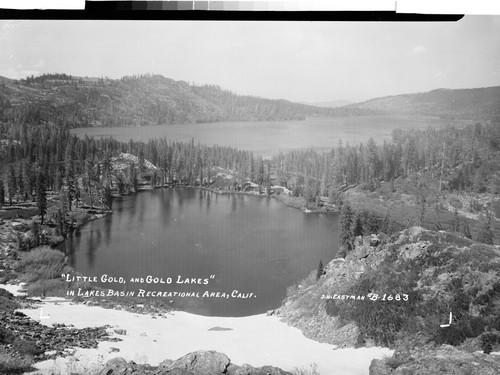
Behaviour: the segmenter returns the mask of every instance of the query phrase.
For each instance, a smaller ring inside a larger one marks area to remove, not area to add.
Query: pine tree
[[[53,190],[59,191],[61,189],[62,185],[62,177],[60,172],[59,169],[57,169],[55,175],[54,186]]]
[[[387,210],[386,214],[382,222],[379,231],[380,229],[380,232],[390,235],[392,231],[393,227],[393,223],[391,218],[390,215],[389,210]]]
[[[352,250],[352,246],[353,234],[352,229],[353,217],[353,213],[349,202],[345,201],[342,207],[340,215],[340,254],[346,254]]]
[[[265,176],[265,172],[264,163],[262,158],[260,158],[259,163],[258,175],[257,179],[257,183],[260,185],[262,185],[264,181]]]
[[[117,181],[118,188],[118,192],[119,196],[121,196],[125,195],[125,184],[122,177],[120,176],[118,176],[118,183]]]
[[[145,163],[144,152],[142,148],[141,148],[139,152],[138,159],[138,170],[139,176],[143,177],[142,176],[142,175],[145,170]]]
[[[33,242],[32,247],[36,247],[39,246],[40,242],[40,228],[37,222],[35,221],[34,220],[31,224],[31,230],[33,238]]]
[[[423,226],[424,222],[425,215],[426,211],[426,199],[424,195],[419,195],[417,198],[417,207],[418,221],[420,226]]]
[[[484,333],[480,336],[481,340],[481,348],[483,349],[483,353],[486,354],[490,354],[493,350],[493,345],[498,341],[498,337],[495,333],[491,332],[487,332],[485,333]]]
[[[460,229],[460,223],[458,211],[455,207],[453,219],[451,225],[451,230],[454,232],[458,232]]]
[[[363,225],[363,230],[365,235],[369,235],[378,233],[379,229],[379,218],[373,211],[367,210],[363,210],[362,216],[363,214],[364,218]]]
[[[4,187],[3,178],[0,178],[0,209],[3,205],[5,200],[5,192]]]
[[[31,200],[32,199],[33,187],[33,179],[31,171],[31,168],[25,161],[22,170],[23,174],[22,179],[23,177],[23,182],[25,194],[25,200],[29,199]]]
[[[76,201],[76,206],[78,209],[80,200],[81,194],[79,184],[77,180],[75,180],[74,189],[74,197]],[[68,203],[69,205],[69,201],[68,199]],[[70,208],[70,205],[69,206]]]
[[[466,238],[471,239],[472,239],[472,235],[470,231],[469,225],[466,219],[464,218],[460,226],[460,231]]]
[[[478,230],[477,241],[481,242],[485,244],[491,245],[495,244],[493,240],[494,236],[493,232],[491,228],[491,219],[489,216],[486,220],[482,219],[484,220],[479,221],[478,226],[479,226]]]
[[[68,143],[68,146],[66,147],[64,163],[65,165],[65,181],[67,197],[68,208],[70,212],[72,208],[72,201],[75,195],[75,181],[74,168],[72,158],[72,152],[71,143]]]
[[[23,251],[27,250],[27,249],[26,240],[25,242],[21,234],[21,233],[16,231],[16,236],[17,250],[19,251]]]
[[[363,220],[362,222],[361,212],[358,212],[355,216],[353,227],[353,236],[355,237],[362,236],[363,234]]]
[[[67,231],[66,220],[67,210],[67,206],[66,195],[64,191],[60,190],[59,195],[59,199],[58,220],[58,225],[62,236],[66,237]]]
[[[105,153],[102,163],[102,169],[103,179],[104,179],[109,182],[110,186],[113,187],[112,176],[111,178],[112,164],[111,157],[109,153]]]
[[[64,228],[64,219],[62,211],[59,209],[58,208],[56,219],[57,217],[57,227],[59,231],[59,234],[65,237],[66,235]]]
[[[111,189],[109,185],[106,185],[104,189],[104,203],[107,209],[111,211],[113,198],[112,194]]]
[[[16,194],[17,190],[17,181],[14,167],[11,163],[7,177],[7,184],[9,196],[9,204],[11,205],[13,204],[13,200]]]
[[[92,184],[94,177],[93,163],[92,163],[91,159],[87,159],[85,162],[85,176],[90,203],[90,208],[93,209],[93,193]]]
[[[40,213],[41,219],[41,224],[43,224],[44,218],[47,211],[47,206],[46,187],[45,176],[42,170],[40,168],[37,172],[36,181],[36,191],[37,205]]]
[[[320,260],[316,276],[316,281],[318,281],[325,273],[324,266],[322,262],[322,260]]]
[[[18,190],[19,197],[23,199],[23,201],[26,201],[26,195],[24,183],[23,174],[23,170],[24,164],[20,164],[17,172],[16,181],[17,186]]]
[[[441,205],[439,201],[439,196],[438,199],[435,204],[434,206],[435,212],[435,225],[437,230],[441,230],[442,229],[441,220],[441,209],[442,209]]]
[[[137,192],[138,190],[138,180],[137,171],[133,163],[132,162],[129,166],[128,175],[128,182],[129,186],[132,186],[134,190],[134,192]]]
[[[151,178],[151,187],[154,188],[158,185],[157,184],[158,175],[156,170],[153,170],[153,172]]]

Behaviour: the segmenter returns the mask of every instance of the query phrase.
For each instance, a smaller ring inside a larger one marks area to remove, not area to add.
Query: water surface
[[[157,125],[141,127],[127,127],[83,128],[71,129],[72,133],[78,136],[112,137],[120,141],[127,142],[131,139],[147,142],[149,139],[165,137],[170,140],[187,142],[193,139],[197,142],[209,145],[216,145],[233,147],[254,152],[267,157],[280,151],[308,148],[324,151],[337,146],[340,140],[345,144],[358,144],[366,141],[371,137],[380,142],[391,139],[392,130],[397,128],[408,129],[424,129],[428,127],[439,127],[451,124],[451,120],[443,120],[435,117],[385,116],[350,116],[348,117],[318,118],[311,118],[304,121],[230,122],[172,125]]]
[[[84,275],[95,276],[105,274],[126,278],[151,276],[165,279],[171,276],[173,284],[113,285],[118,290],[135,290],[139,288],[167,291],[198,291],[200,296],[206,291],[218,291],[230,294],[235,291],[257,295],[247,299],[227,298],[187,298],[175,299],[174,304],[182,309],[204,315],[219,316],[245,316],[260,313],[280,306],[282,299],[286,297],[286,288],[302,279],[318,266],[321,258],[324,264],[334,257],[338,242],[336,214],[305,214],[268,197],[251,196],[239,194],[216,194],[208,191],[190,188],[152,190],[118,200],[113,203],[114,214],[91,222],[78,229],[64,244],[73,267]],[[209,278],[214,275],[207,285],[197,285],[175,284],[179,274],[184,278]]]

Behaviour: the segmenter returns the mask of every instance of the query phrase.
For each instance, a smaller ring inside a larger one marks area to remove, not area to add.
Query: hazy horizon
[[[431,91],[435,89],[461,89],[500,86],[500,16],[467,16],[457,22],[416,23],[387,22],[249,22],[177,21],[46,21],[30,20],[0,21],[0,76],[15,79],[47,73],[64,73],[75,76],[120,78],[126,75],[152,73],[198,85],[214,84],[238,94],[310,103],[344,100],[359,102],[384,96]]]

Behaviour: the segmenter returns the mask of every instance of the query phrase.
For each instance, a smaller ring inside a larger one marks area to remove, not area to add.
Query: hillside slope
[[[25,122],[29,124],[37,124],[50,122],[58,124],[67,124],[71,127],[110,126],[140,126],[144,125],[198,123],[224,121],[300,120],[312,116],[327,116],[361,114],[371,111],[360,112],[355,108],[334,109],[317,107],[294,103],[284,100],[272,100],[249,96],[242,96],[212,85],[194,86],[182,81],[177,81],[158,75],[147,75],[124,77],[120,79],[71,77],[65,74],[51,74],[14,81],[0,77],[0,121]]]
[[[369,110],[380,111],[392,114],[415,115],[422,115],[439,116],[445,118],[462,118],[478,120],[500,119],[500,86],[492,87],[468,89],[439,89],[423,93],[417,93],[383,97],[374,99],[348,106],[346,108],[354,107],[365,110]]]
[[[478,243],[455,234],[425,230],[419,227],[413,227],[389,238],[381,235],[375,240],[368,237],[356,239],[356,248],[344,259],[333,259],[325,269],[325,274],[316,282],[315,275],[304,281],[284,302],[278,313],[286,322],[301,329],[306,336],[320,341],[343,346],[362,345],[370,342],[379,345],[397,346],[411,338],[416,346],[432,343],[458,346],[467,344],[478,350],[484,350],[489,345],[500,348],[500,275],[500,250],[496,247]],[[447,323],[452,311],[452,324],[443,330],[440,325]]]

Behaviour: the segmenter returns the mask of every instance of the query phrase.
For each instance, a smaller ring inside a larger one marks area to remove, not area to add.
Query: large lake
[[[136,290],[140,288],[155,291],[199,292],[200,298],[169,298],[176,307],[199,314],[214,316],[244,316],[256,314],[278,307],[286,296],[286,288],[301,280],[318,267],[320,258],[325,264],[334,257],[338,243],[336,214],[307,214],[286,206],[273,198],[233,194],[219,195],[208,191],[191,188],[175,188],[148,191],[113,201],[113,215],[91,222],[78,229],[64,244],[72,266],[84,275],[99,277],[104,274],[126,278],[151,276],[161,278],[166,282],[168,277],[172,278],[172,284],[112,284],[107,286],[120,290]],[[231,294],[235,291],[254,294],[249,298],[217,297],[202,298],[204,291],[218,291]],[[182,281],[186,278],[209,278],[208,285],[176,284],[179,274]]]
[[[372,136],[376,141],[391,140],[391,131],[396,128],[409,129],[420,129],[430,127],[441,127],[453,123],[457,125],[459,121],[443,120],[435,117],[383,116],[349,116],[351,117],[312,118],[302,121],[264,122],[226,122],[201,124],[161,125],[138,127],[80,128],[70,130],[74,134],[82,137],[86,135],[100,137],[110,136],[120,141],[139,140],[146,142],[150,139],[165,137],[170,140],[187,142],[192,139],[203,144],[235,147],[241,149],[251,151],[264,156],[269,156],[281,151],[304,148],[313,148],[319,150],[327,150],[338,145],[340,139],[343,143],[356,144],[367,141]]]

